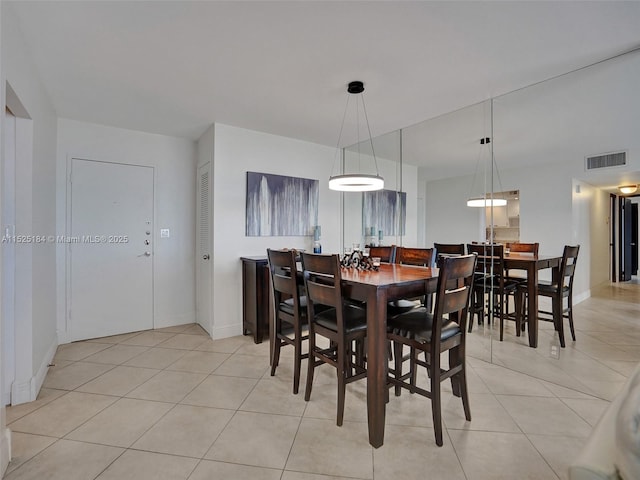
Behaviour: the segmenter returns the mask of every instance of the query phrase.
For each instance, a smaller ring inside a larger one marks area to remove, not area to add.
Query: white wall
[[[26,137],[30,145],[25,157],[20,159],[16,171],[16,223],[21,229],[15,233],[30,235],[51,235],[55,233],[56,196],[55,191],[55,152],[57,130],[56,113],[33,65],[10,6],[2,2],[2,111],[6,100],[5,84],[9,83],[31,120]],[[16,374],[11,401],[18,403],[35,399],[57,345],[55,316],[56,294],[56,278],[55,245],[51,243],[19,245],[16,252]]]
[[[229,126],[216,124],[213,133],[210,129],[200,140],[200,146],[210,142],[210,135],[215,134],[215,144],[213,174],[213,219],[214,223],[213,258],[213,337],[218,338],[241,334],[242,308],[241,257],[256,255],[266,256],[266,248],[285,248],[312,249],[313,237],[245,237],[245,216],[246,172],[251,171],[315,179],[320,180],[319,199],[319,223],[322,228],[322,241],[323,253],[340,252],[340,194],[329,190],[328,183],[333,160],[334,148]]]
[[[573,192],[573,220],[575,241],[573,243],[582,245],[579,254],[578,268],[588,267],[588,277],[576,276],[577,283],[578,279],[586,283],[579,286],[574,286],[575,290],[584,292],[589,291],[600,285],[607,283],[610,278],[610,248],[609,244],[610,228],[609,194],[601,189],[574,179]],[[577,276],[580,270],[576,269]],[[583,239],[589,238],[588,242]]]
[[[153,237],[154,251],[154,328],[195,322],[195,230],[196,144],[191,140],[128,130],[65,119],[58,119],[57,194],[58,198],[57,219],[57,235],[64,235],[66,230],[66,207],[68,159],[72,157],[118,163],[124,163],[155,167],[155,198],[154,209],[155,217]],[[64,245],[58,245],[58,327],[61,344],[66,339],[67,325],[65,285],[66,250]],[[160,228],[170,228],[171,238],[160,238]]]

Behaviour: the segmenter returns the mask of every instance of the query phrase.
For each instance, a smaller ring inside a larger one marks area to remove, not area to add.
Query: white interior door
[[[71,223],[68,241],[70,252],[70,281],[69,322],[71,339],[76,340],[99,337],[153,328],[153,168],[130,165],[71,159]]]
[[[211,211],[211,198],[210,163],[208,163],[198,168],[198,182],[197,225],[197,285],[196,289],[197,303],[197,323],[201,325],[207,332],[211,334],[212,327],[211,310],[211,296],[212,292],[211,277],[212,260],[211,257],[211,223],[210,219]]]

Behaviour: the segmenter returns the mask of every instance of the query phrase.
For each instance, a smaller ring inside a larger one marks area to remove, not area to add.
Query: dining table
[[[515,252],[511,252],[504,255],[504,266],[505,270],[522,270],[526,272],[527,298],[528,296],[527,309],[527,315],[529,346],[537,349],[538,341],[538,271],[546,269],[552,268],[552,281],[555,283],[559,281],[559,271],[562,259],[562,256],[535,256],[531,254]]]
[[[385,412],[388,395],[387,374],[388,368],[387,327],[387,303],[392,300],[422,296],[436,291],[437,283],[438,269],[434,268],[382,263],[377,270],[363,270],[356,268],[341,268],[341,283],[344,297],[360,301],[366,302],[367,330],[367,404],[369,443],[376,448],[384,444]]]

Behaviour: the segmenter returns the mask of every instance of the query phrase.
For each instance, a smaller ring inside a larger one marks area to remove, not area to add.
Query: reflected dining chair
[[[444,255],[449,255],[447,256],[456,255],[465,255],[465,244],[452,244],[434,243],[435,252],[438,258]]]
[[[549,297],[552,303],[552,311],[538,310],[538,320],[554,322],[554,329],[558,332],[561,347],[565,348],[564,327],[564,318],[568,318],[572,340],[576,341],[573,317],[573,303],[572,296],[574,276],[580,245],[572,246],[566,245],[563,250],[563,255],[557,276],[553,281],[539,281],[537,286],[538,296]],[[527,290],[525,285],[519,285],[516,296],[516,314],[518,318],[515,323],[522,323],[526,320],[525,311],[526,313]],[[566,299],[566,307],[564,307],[564,299]]]
[[[516,288],[511,288],[506,292],[505,307],[505,312],[504,319],[515,321],[516,335],[519,337],[524,329],[525,323],[522,323],[517,313],[517,286],[520,284],[526,284],[527,278],[521,274],[513,275],[513,269],[509,270],[505,268],[505,281],[512,282],[517,284]],[[533,243],[515,242],[513,243],[507,243],[506,247],[513,253],[530,256],[537,259],[539,250],[539,243]],[[509,299],[513,297],[514,308],[513,312],[509,310]],[[504,323],[501,321],[500,332],[500,338],[503,339],[504,329]]]
[[[506,248],[508,248],[511,253],[515,253],[527,255],[531,255],[535,258],[539,257],[538,256],[539,248],[539,243],[531,243],[515,242],[506,244]],[[519,275],[512,275],[509,270],[505,270],[505,275],[509,280],[516,281],[526,281],[526,277],[523,277]]]
[[[308,317],[307,312],[307,301],[306,296],[300,294],[301,286],[297,279],[296,253],[292,250],[277,250],[267,249],[275,309],[273,319],[273,326],[270,338],[272,343],[271,354],[271,376],[275,375],[280,359],[281,346],[292,345],[294,349],[294,364],[293,393],[297,394],[299,390],[301,363],[302,359],[308,358],[308,354],[302,354],[302,342],[309,337],[302,333],[307,330]]]
[[[466,374],[466,361],[465,348],[467,315],[477,256],[473,254],[459,257],[444,257],[441,262],[438,279],[434,313],[432,314],[425,308],[418,308],[389,320],[387,338],[396,345],[409,345],[411,352],[409,382],[396,373],[388,375],[389,386],[398,386],[431,399],[433,420],[436,443],[439,447],[443,445],[442,430],[442,419],[441,382],[451,377],[454,396],[461,397],[466,420],[471,420]],[[417,366],[425,366],[430,380],[430,389],[426,390],[416,385]],[[441,366],[441,355],[444,351],[449,353],[449,368],[445,371]],[[419,355],[423,351],[425,355],[425,361],[420,360]]]
[[[485,311],[485,295],[488,295],[490,302],[490,313],[497,315],[500,320],[500,329],[502,333],[506,309],[506,296],[517,288],[517,282],[509,281],[504,276],[504,244],[467,244],[467,250],[470,254],[475,253],[478,257],[474,279],[473,296],[470,309],[470,318],[468,332],[472,332],[473,322],[473,316],[477,315],[479,325],[484,321]],[[504,340],[501,334],[500,341]]]
[[[327,363],[337,369],[338,392],[337,411],[337,426],[343,425],[346,384],[366,377],[366,370],[364,362],[364,340],[366,336],[366,310],[342,299],[340,260],[338,255],[326,255],[303,253],[302,258],[304,282],[307,292],[307,314],[309,318],[309,351],[308,370],[305,393],[305,401],[310,401],[315,367]],[[329,340],[329,348],[319,347],[315,337],[319,335]],[[317,306],[328,308],[320,311]]]
[[[395,246],[369,246],[369,257],[376,257],[380,258],[381,262],[388,263],[393,263],[395,256]]]

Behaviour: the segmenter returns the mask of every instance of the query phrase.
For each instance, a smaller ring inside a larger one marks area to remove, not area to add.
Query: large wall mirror
[[[610,194],[615,194],[617,185],[640,183],[640,96],[636,93],[640,79],[640,52],[635,51],[421,123],[377,138],[374,144],[387,189],[405,192],[407,197],[406,229],[383,241],[399,245],[431,247],[434,243],[469,243],[494,238],[499,241],[514,233],[506,230],[517,227],[518,239],[523,242],[539,242],[541,255],[561,255],[564,244],[581,244],[574,288],[576,343],[572,342],[566,326],[567,347],[560,350],[559,359],[550,354],[555,332],[551,323],[540,322],[538,348],[529,348],[527,335],[516,337],[514,323],[507,321],[503,341],[499,340],[499,322],[475,324],[468,338],[468,354],[475,358],[503,366],[561,386],[605,398],[624,380],[624,373],[640,359],[625,343],[612,344],[612,331],[601,323],[606,312],[590,310],[590,298],[609,285],[611,268],[610,239]],[[362,213],[362,194],[344,196],[344,243],[366,242]],[[502,211],[487,212],[466,206],[467,198],[500,192],[518,203]],[[586,168],[586,157],[624,151],[626,165],[595,169]],[[345,151],[345,167],[355,160],[355,145]],[[540,271],[540,279],[550,279],[549,271]],[[605,356],[597,346],[608,342]],[[491,138],[490,145],[479,143],[482,138]],[[624,328],[623,324],[614,324],[611,329]],[[623,303],[611,307],[624,310]]]

